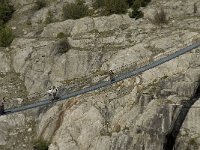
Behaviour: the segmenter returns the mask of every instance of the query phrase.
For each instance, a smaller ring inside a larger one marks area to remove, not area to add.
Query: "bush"
[[[34,142],[34,150],[48,150],[48,147],[50,143],[49,142],[44,140],[44,139],[41,138],[37,140]]]
[[[47,16],[45,20],[45,24],[48,24],[53,22],[54,20],[53,13],[50,11],[49,10]]]
[[[96,8],[100,8],[105,6],[105,0],[95,0],[93,4],[93,7]]]
[[[14,37],[12,31],[13,30],[8,27],[4,26],[3,26],[1,27],[0,28],[0,47],[6,47],[10,45]]]
[[[57,55],[61,55],[67,52],[68,52],[68,51],[71,47],[71,46],[68,41],[67,38],[63,38],[59,40],[55,46],[55,53],[53,54]]]
[[[138,19],[143,17],[143,12],[142,12],[138,10],[133,10],[133,11],[129,13],[129,17],[132,18]]]
[[[143,7],[147,6],[147,4],[152,0],[135,0],[133,4],[134,5],[136,5],[138,7]]]
[[[137,19],[143,17],[143,13],[139,10],[141,8],[139,7],[144,7],[152,0],[95,0],[93,4],[93,7],[96,8],[102,8],[102,11],[101,11],[103,15],[120,14],[126,13],[128,8],[132,7],[132,12],[128,14],[131,18],[135,18]]]
[[[26,22],[27,25],[31,26],[32,24],[31,19],[28,19]]]
[[[122,0],[105,0],[105,15],[118,14],[122,14],[127,12],[128,5],[127,5],[126,1]]]
[[[144,7],[148,5],[147,4],[152,0],[135,0],[134,2],[133,0],[132,8],[132,12],[130,13],[129,14],[130,17],[133,18],[139,19],[139,18],[143,17],[143,13],[140,11],[140,7]]]
[[[13,5],[12,7],[9,3],[9,0],[0,0],[0,25],[5,24],[9,19],[10,21],[11,16],[12,18],[12,13],[14,12]]]
[[[126,0],[126,2],[129,6],[130,8],[133,4],[134,0]]]
[[[169,21],[167,21],[166,13],[162,8],[158,13],[158,10],[154,16],[153,23],[158,25],[165,24]]]
[[[57,34],[57,38],[61,39],[66,37],[65,33],[61,32]]]
[[[44,0],[37,0],[36,3],[35,9],[37,10],[41,10],[39,9],[46,7],[46,1]]]
[[[82,0],[76,0],[75,3],[67,3],[63,8],[63,15],[64,19],[77,19],[87,16],[89,11],[87,6],[83,3],[86,3]]]

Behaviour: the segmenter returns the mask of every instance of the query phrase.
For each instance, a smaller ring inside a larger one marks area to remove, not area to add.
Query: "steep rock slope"
[[[200,11],[198,8],[194,14],[194,3],[199,9],[200,4],[197,0],[189,1],[178,1],[173,0],[167,1],[163,0],[158,2],[157,0],[152,1],[147,8],[143,8],[144,14],[144,19],[133,20],[126,15],[114,15],[103,17],[87,17],[76,20],[70,20],[62,21],[60,15],[62,6],[65,1],[49,1],[47,6],[38,11],[32,11],[35,5],[34,1],[23,0],[18,2],[13,1],[16,10],[9,24],[18,36],[13,41],[11,47],[4,49],[0,52],[1,63],[0,67],[2,82],[5,86],[1,86],[1,93],[10,98],[14,98],[21,97],[26,103],[28,98],[33,101],[33,97],[44,97],[43,94],[49,86],[54,85],[68,87],[71,80],[79,78],[77,82],[83,82],[86,76],[91,76],[96,80],[100,80],[103,76],[94,77],[94,71],[97,75],[110,69],[117,73],[121,68],[139,60],[156,57],[169,51],[178,49],[193,43],[199,39]],[[73,98],[66,102],[58,103],[50,107],[19,113],[5,117],[1,117],[1,141],[2,149],[31,149],[34,136],[43,138],[51,143],[49,147],[50,150],[66,150],[79,149],[84,150],[89,149],[102,150],[113,149],[111,150],[126,149],[149,150],[162,149],[165,142],[165,134],[170,128],[174,118],[181,108],[170,104],[178,103],[191,99],[194,95],[199,85],[200,75],[200,48],[193,50],[193,51],[135,77],[130,78],[106,88],[77,97]],[[199,100],[192,107],[185,120],[175,143],[176,149],[199,149],[199,138],[198,115],[199,111],[194,106],[198,106]],[[155,11],[162,6],[166,12],[169,19],[169,23],[162,26],[156,26],[150,21]],[[48,10],[53,10],[58,14],[56,19],[60,21],[46,25],[44,24]],[[5,87],[6,81],[13,82],[14,79],[16,84]],[[64,34],[66,38],[62,39],[57,38],[59,34]],[[27,138],[16,138],[20,135]],[[13,76],[12,80],[8,80],[11,75]],[[16,94],[12,95],[11,89]]]

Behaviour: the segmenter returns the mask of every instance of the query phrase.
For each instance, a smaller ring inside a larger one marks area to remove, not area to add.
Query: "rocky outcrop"
[[[152,1],[147,8],[142,8],[145,18],[136,20],[130,18],[126,15],[116,15],[97,17],[87,17],[76,20],[62,20],[61,8],[67,1],[47,1],[47,6],[39,10],[35,10],[35,1],[21,0],[12,2],[16,10],[9,24],[17,35],[10,47],[0,51],[0,91],[1,97],[6,96],[9,102],[16,104],[16,98],[22,98],[25,102],[34,101],[32,95],[38,95],[43,98],[48,87],[52,85],[71,88],[68,92],[75,89],[69,83],[75,80],[89,84],[84,76],[90,76],[93,84],[107,77],[104,73],[111,69],[116,73],[123,69],[126,71],[137,66],[143,65],[151,60],[163,57],[169,53],[193,43],[199,40],[199,28],[200,20],[198,16],[200,11],[198,10],[199,2],[195,0],[185,2],[170,0]],[[181,109],[176,107],[173,103],[180,104],[191,99],[194,95],[199,84],[200,49],[198,48],[193,51],[134,77],[125,80],[103,89],[72,98],[68,101],[61,102],[42,108],[0,118],[1,131],[0,136],[0,144],[2,148],[22,150],[32,149],[34,138],[43,138],[50,142],[49,150],[121,150],[135,149],[140,150],[149,150],[162,149],[166,139],[166,135],[169,131],[176,115]],[[183,120],[182,126],[178,128],[174,145],[177,150],[196,149],[200,148],[198,120],[198,108],[199,99],[191,107]],[[150,21],[161,4],[169,17],[168,24],[157,26]],[[49,11],[58,15],[53,15],[56,23],[44,24]],[[87,4],[91,5],[91,1],[87,0]],[[194,5],[198,7],[194,13]]]

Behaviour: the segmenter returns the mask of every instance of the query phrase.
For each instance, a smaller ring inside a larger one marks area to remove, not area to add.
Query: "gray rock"
[[[7,54],[6,56],[6,53],[2,52],[1,52],[0,53],[0,61],[1,59],[0,71],[1,73],[5,73],[10,71],[10,67],[11,63],[10,59]]]

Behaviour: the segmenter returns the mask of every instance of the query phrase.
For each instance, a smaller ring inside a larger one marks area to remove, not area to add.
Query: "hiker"
[[[20,98],[15,99],[17,100],[18,105],[21,105],[23,101],[23,100],[24,99]]]
[[[50,99],[53,99],[53,91],[51,87],[47,92]]]
[[[110,80],[111,82],[115,81],[114,76],[114,74],[112,70],[109,71]]]
[[[2,98],[4,99],[0,101],[0,115],[1,115],[5,114],[4,105],[5,101],[5,97]]]
[[[52,97],[54,101],[57,97],[57,95],[58,89],[54,86],[53,85],[52,91],[52,95],[54,97]]]

